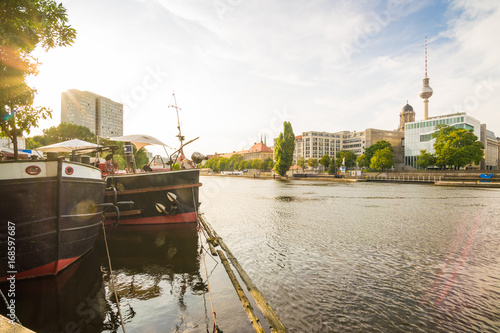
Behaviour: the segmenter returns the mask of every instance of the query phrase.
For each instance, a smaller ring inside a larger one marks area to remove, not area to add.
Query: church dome
[[[407,103],[402,109],[402,111],[414,111],[412,106]]]

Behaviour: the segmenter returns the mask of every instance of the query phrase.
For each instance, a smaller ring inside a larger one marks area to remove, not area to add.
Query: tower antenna
[[[425,78],[429,77],[427,75],[427,38],[425,35]]]
[[[423,80],[423,86],[420,92],[419,96],[423,99],[424,107],[424,120],[428,120],[428,104],[429,100],[428,99],[433,95],[433,91],[431,87],[429,85],[429,80],[430,80],[427,75],[427,38],[425,35],[425,76]]]

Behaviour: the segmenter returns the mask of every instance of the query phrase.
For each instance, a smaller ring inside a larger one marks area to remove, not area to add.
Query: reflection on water
[[[84,256],[84,257],[63,271],[58,276],[16,281],[15,298],[16,314],[23,325],[38,333],[49,332],[99,332],[103,329],[107,304],[101,274],[99,257],[96,251],[92,250]],[[8,286],[4,284],[1,288],[5,295]],[[6,314],[5,309],[2,303],[2,315]]]
[[[500,332],[500,190],[434,187],[430,185],[365,183],[351,184],[305,181],[274,181],[231,178],[216,194],[201,199],[211,202],[204,209],[205,215],[225,241],[291,332]],[[205,176],[202,183],[208,187],[217,180]]]
[[[201,190],[202,212],[238,259],[290,332],[500,332],[500,191],[491,189],[449,188],[428,185],[367,183],[351,184],[308,181],[282,181],[232,178],[204,177]],[[195,224],[180,225],[143,227],[127,226],[107,229],[107,237],[121,310],[127,332],[205,332],[212,329],[212,302],[219,327],[225,332],[254,332],[222,266],[209,256],[205,260],[210,279],[211,303],[209,298],[203,261],[199,251],[200,245]],[[16,282],[16,312],[23,324],[37,332],[121,332],[117,306],[111,287],[109,266],[101,233],[94,251],[57,277]]]
[[[187,309],[191,296],[201,296],[205,291],[205,286],[199,273],[198,238],[196,223],[159,226],[126,226],[107,229],[106,238],[112,261],[112,268],[115,276],[116,288],[126,329],[133,331],[140,331],[149,326],[158,328],[163,327],[167,332],[169,327],[181,326],[188,316]],[[114,301],[110,279],[110,273],[106,256],[101,257],[106,285],[107,298]],[[112,331],[117,330],[119,323],[117,309],[115,305],[108,312],[112,317],[110,321],[113,325],[105,329]],[[96,246],[99,252],[105,254],[105,244],[102,236]]]
[[[199,274],[198,238],[196,224],[191,223],[182,225],[108,228],[106,233],[121,311],[127,331],[143,331],[147,326],[149,332],[167,332],[177,327],[183,331],[191,317],[187,310],[194,296],[203,307],[203,297],[206,288]],[[16,287],[16,313],[23,325],[39,333],[47,332],[121,332],[121,323],[111,282],[111,278],[102,231],[94,249],[89,253],[56,277],[18,281]],[[205,321],[204,313],[196,314],[195,327]],[[9,286],[3,284],[2,289],[5,294]]]

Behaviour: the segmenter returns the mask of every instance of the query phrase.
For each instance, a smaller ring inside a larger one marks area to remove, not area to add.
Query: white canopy
[[[124,142],[130,142],[134,144],[138,150],[145,146],[150,145],[158,145],[165,146],[169,148],[172,148],[167,145],[163,143],[159,140],[153,137],[148,135],[139,134],[135,134],[133,135],[129,135],[118,137],[109,138],[110,140]]]
[[[36,148],[36,150],[44,152],[70,152],[75,149],[88,148],[100,147],[99,145],[81,140],[77,139],[74,139],[66,141],[38,148]]]

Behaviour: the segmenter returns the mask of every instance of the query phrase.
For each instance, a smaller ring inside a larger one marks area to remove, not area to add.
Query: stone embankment
[[[431,183],[442,186],[464,186],[475,187],[500,188],[500,171],[496,170],[485,171],[471,170],[441,170],[437,171],[402,171],[379,173],[368,173],[364,174],[366,181],[373,181],[400,182]],[[484,178],[485,176],[491,178]]]
[[[436,171],[399,171],[377,172],[365,172],[358,176],[352,176],[347,173],[340,175],[330,175],[322,173],[290,173],[285,177],[281,177],[268,172],[253,172],[242,175],[225,175],[228,177],[239,177],[267,179],[310,180],[318,180],[340,182],[363,182],[367,181],[382,182],[433,184],[443,186],[458,186],[473,187],[500,188],[500,170],[483,171],[473,170],[438,170]],[[482,178],[481,175],[491,175],[491,178]],[[216,176],[221,176],[217,173]]]

